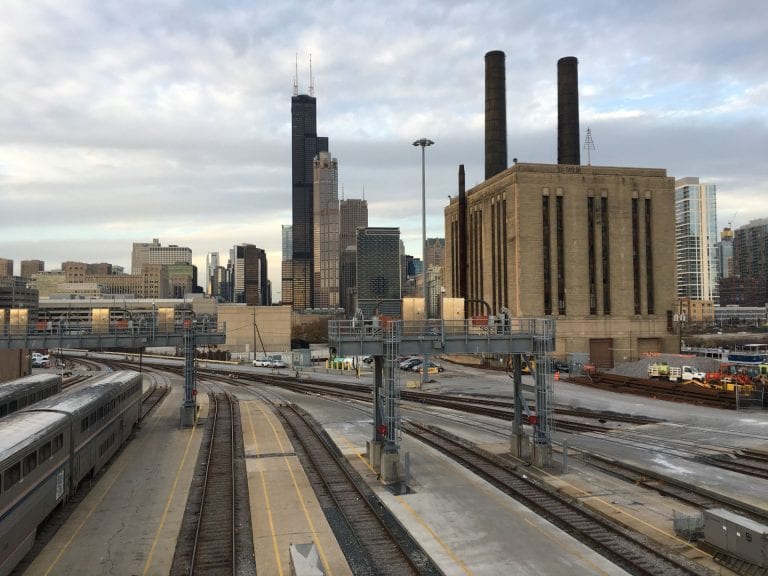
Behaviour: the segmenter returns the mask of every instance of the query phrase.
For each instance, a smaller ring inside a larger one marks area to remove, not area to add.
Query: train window
[[[32,472],[37,466],[37,452],[33,452],[24,457],[23,462],[23,468],[22,472],[24,476],[25,476]]]
[[[3,417],[7,415],[8,413],[8,408],[7,404],[4,404],[0,405],[0,417]]]
[[[5,491],[19,482],[21,478],[21,463],[17,462],[5,471],[3,478],[3,485]]]
[[[10,413],[14,412],[18,410],[18,402],[17,400],[13,400],[8,403],[8,412]]]
[[[81,432],[85,432],[88,428],[88,418],[86,417],[81,420]]]
[[[58,434],[53,440],[53,450],[52,450],[54,454],[56,453],[63,448],[63,433]]]
[[[39,448],[38,453],[38,458],[39,462],[43,462],[47,460],[51,457],[51,443],[47,442]]]

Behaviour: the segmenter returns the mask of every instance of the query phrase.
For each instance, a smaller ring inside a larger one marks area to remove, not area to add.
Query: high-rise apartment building
[[[717,301],[717,258],[715,246],[717,242],[716,188],[714,184],[700,183],[698,177],[689,177],[675,181],[675,198],[677,294],[678,298],[687,298],[692,300]]]
[[[206,273],[205,292],[210,296],[214,295],[212,285],[215,270],[220,266],[219,259],[219,252],[209,252],[206,256]]]
[[[328,151],[328,137],[317,137],[316,116],[316,99],[313,95],[298,94],[298,86],[296,81],[291,104],[292,130],[292,293],[291,303],[294,309],[305,309],[313,306],[313,291],[314,251],[313,246],[314,216],[313,209],[314,159],[319,153]],[[310,86],[310,94],[314,90]]]
[[[268,287],[267,264],[266,251],[251,244],[242,244],[234,247],[231,252],[232,277],[233,289],[233,302],[243,303],[253,306],[265,306],[271,304]]]
[[[12,277],[13,275],[14,261],[11,259],[0,258],[0,277]]]
[[[314,263],[313,286],[313,308],[339,308],[339,211],[338,188],[338,162],[327,152],[320,152],[314,161],[313,210],[314,231],[313,236]]]
[[[132,274],[140,273],[143,264],[156,264],[167,265],[179,263],[192,264],[192,252],[190,248],[173,245],[163,246],[159,243],[159,239],[153,239],[152,243],[133,243],[132,256]]]
[[[378,313],[399,317],[402,313],[401,298],[401,271],[400,232],[399,228],[383,227],[370,227],[357,229],[357,306],[367,319]]]
[[[34,274],[44,271],[44,262],[40,260],[21,260],[21,269],[20,273],[21,277],[30,280]]]

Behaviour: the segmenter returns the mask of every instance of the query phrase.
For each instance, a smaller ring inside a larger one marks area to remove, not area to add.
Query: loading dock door
[[[590,339],[590,360],[593,366],[599,371],[607,370],[613,368],[613,356],[612,352],[613,344],[613,340],[609,338],[603,339]]]

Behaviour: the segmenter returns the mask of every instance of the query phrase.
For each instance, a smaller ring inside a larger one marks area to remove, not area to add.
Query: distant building
[[[34,274],[44,271],[44,262],[41,260],[21,260],[21,269],[20,276],[28,280],[31,279]]]
[[[357,235],[357,308],[361,309],[365,317],[369,318],[378,313],[397,317],[401,317],[401,277],[400,234],[399,228],[381,227],[358,228]]]
[[[689,177],[675,181],[675,197],[677,288],[677,298],[717,302],[717,256],[715,246],[717,242],[716,185],[701,183],[697,177]]]
[[[356,230],[360,227],[368,227],[368,205],[366,199],[341,199],[339,206],[339,246],[341,253],[350,246],[356,246]]]
[[[15,274],[13,274],[14,265],[14,261],[11,259],[0,258],[0,277],[11,277]]]
[[[213,297],[213,289],[212,285],[214,276],[214,272],[220,265],[218,252],[209,252],[206,256],[206,274],[205,293]]]
[[[233,248],[231,252],[233,299],[234,303],[243,303],[253,306],[265,306],[271,304],[271,296],[268,287],[267,262],[266,252],[252,244],[241,244]]]
[[[357,249],[356,245],[352,245],[343,250],[340,257],[340,307],[344,308],[346,316],[349,318],[356,312],[356,279]]]
[[[424,258],[424,263],[428,270],[432,266],[444,267],[445,238],[426,238],[426,250]]]
[[[734,235],[733,230],[729,227],[725,227],[720,234],[720,240],[716,245],[716,250],[717,272],[718,280],[733,276],[734,263],[733,262],[733,241]]]
[[[152,243],[133,243],[132,256],[132,273],[135,274],[141,270],[142,265],[147,264],[160,264],[167,265],[179,263],[192,264],[192,252],[190,248],[176,245],[163,246],[159,243],[159,239],[153,239]]]
[[[338,161],[327,152],[320,152],[314,160],[313,215],[314,226],[313,237],[313,248],[314,252],[313,294],[312,308],[339,308],[339,211],[338,188]]]
[[[293,301],[293,274],[292,255],[293,251],[292,242],[292,225],[282,225],[282,250],[281,273],[281,303],[287,305],[292,305]]]
[[[167,265],[169,285],[170,285],[170,298],[184,298],[186,295],[194,293],[197,285],[197,270],[194,265],[185,263],[178,263]]]
[[[746,292],[741,306],[764,306],[768,301],[768,218],[753,220],[736,230],[734,234],[734,275],[747,285],[752,287],[752,293]]]

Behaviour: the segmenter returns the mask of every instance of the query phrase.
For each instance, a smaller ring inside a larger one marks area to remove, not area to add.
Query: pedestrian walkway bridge
[[[402,355],[469,354],[530,354],[541,348],[534,343],[543,340],[554,341],[554,320],[548,319],[508,318],[502,316],[490,322],[485,316],[481,319],[404,321],[368,320],[363,321],[358,319],[329,322],[329,344],[339,356],[373,355],[385,356],[385,346],[394,343]]]
[[[68,326],[43,322],[26,325],[0,325],[0,349],[39,349],[68,348],[91,349],[161,347],[182,346],[187,336],[193,336],[195,345],[216,345],[224,343],[226,336],[224,323],[220,326],[215,323],[185,320],[181,323],[142,323],[138,325],[127,322],[95,323],[80,323]]]

